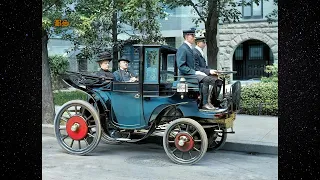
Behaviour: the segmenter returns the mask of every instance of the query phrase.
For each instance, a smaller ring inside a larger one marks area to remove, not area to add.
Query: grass
[[[87,94],[83,93],[84,92],[78,91],[64,92],[60,91],[60,92],[53,93],[54,103],[55,105],[59,105],[60,106],[67,102],[71,100],[87,100]]]

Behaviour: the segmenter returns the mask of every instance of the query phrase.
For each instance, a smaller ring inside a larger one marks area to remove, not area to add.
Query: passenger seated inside
[[[100,69],[96,74],[96,76],[103,77],[111,78],[114,79],[114,75],[109,70],[109,64],[111,60],[112,62],[112,57],[110,53],[106,52],[102,52],[104,53],[100,53],[97,57],[97,58],[96,62],[99,63]],[[106,81],[111,81],[111,79],[106,79]]]
[[[120,82],[136,82],[138,81],[138,77],[133,73],[128,70],[128,65],[130,62],[131,61],[127,59],[129,58],[123,57],[118,60],[119,64],[119,69],[113,73],[114,77],[114,80]]]
[[[109,64],[111,60],[112,62],[112,57],[110,53],[108,52],[103,52],[98,55],[97,58],[96,62],[99,63],[100,69],[95,75],[101,77],[105,77],[109,78],[99,82],[99,83],[103,83],[107,81],[108,82],[112,81],[114,78],[113,74],[109,70]],[[108,79],[111,78],[113,79]]]

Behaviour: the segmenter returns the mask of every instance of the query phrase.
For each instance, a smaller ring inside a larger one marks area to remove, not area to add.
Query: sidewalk
[[[234,128],[235,134],[228,133],[227,141],[222,149],[226,150],[243,152],[252,153],[261,153],[278,155],[278,117],[264,116],[255,116],[238,114],[234,123]],[[48,134],[53,134],[54,130],[53,129],[53,125],[49,125],[43,124],[42,127],[42,133]],[[60,108],[60,106],[56,106],[56,113]],[[158,139],[150,138],[150,140],[156,140]]]

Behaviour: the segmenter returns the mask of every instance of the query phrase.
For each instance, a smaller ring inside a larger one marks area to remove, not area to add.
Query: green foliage
[[[157,19],[165,17],[164,9],[159,0],[99,0],[78,0],[74,11],[67,7],[66,15],[71,25],[73,32],[69,34],[64,33],[64,38],[72,41],[75,45],[74,49],[79,49],[80,44],[84,46],[78,58],[92,59],[99,52],[107,50],[114,46],[113,50],[118,51],[126,41],[117,39],[119,34],[128,36],[130,40],[138,40],[139,42],[146,43],[154,42],[155,43],[164,41],[163,40],[160,33],[160,26]]]
[[[59,29],[52,29],[54,22],[54,20],[63,18],[62,17],[62,15],[63,9],[68,2],[72,0],[42,0],[42,30],[46,32],[49,36],[54,31]]]
[[[241,87],[241,108],[242,113],[254,115],[258,115],[259,113],[267,115],[274,115],[274,116],[278,115],[278,66],[279,65],[276,64],[272,65],[266,66],[265,72],[270,73],[271,77],[262,77],[260,83],[257,83],[246,86]]]
[[[278,65],[276,64],[272,65],[270,65],[266,66],[265,72],[270,74],[272,76],[268,77],[262,77],[261,80],[263,82],[273,82],[277,83],[278,81]]]
[[[271,23],[276,22],[278,19],[278,0],[274,0],[275,9],[270,13],[265,16],[266,17],[268,22]]]
[[[58,91],[60,92],[55,92],[54,95],[54,104],[57,105],[61,106],[62,105],[67,102],[71,100],[87,100],[87,94],[83,93],[85,92],[78,91],[74,91],[68,92]]]
[[[261,114],[266,115],[270,115],[277,116],[278,114],[278,84],[274,82],[270,82],[266,83],[262,82],[261,83],[257,83],[241,87],[241,113],[252,115],[259,115],[259,109]],[[261,105],[260,110],[259,108]]]
[[[61,55],[55,55],[53,56],[49,56],[49,64],[52,76],[52,77],[56,77],[60,75],[59,74],[63,73],[68,69],[69,65],[68,58]]]
[[[61,81],[61,77],[60,74],[64,73],[69,67],[69,63],[67,58],[63,56],[59,55],[54,55],[56,56],[49,56],[48,61],[49,59],[49,65],[51,74],[53,89],[58,89],[62,88],[64,83]]]

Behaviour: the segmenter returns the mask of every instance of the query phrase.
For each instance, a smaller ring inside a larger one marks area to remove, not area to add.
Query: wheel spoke
[[[193,158],[191,152],[192,151],[189,151],[190,159],[192,159]]]
[[[75,106],[75,114],[77,114],[77,106]]]
[[[187,123],[186,127],[186,131],[187,133],[189,129],[189,125]]]
[[[183,160],[184,152],[182,152],[181,156],[181,160],[182,158]]]
[[[199,152],[201,151],[195,147],[193,147],[193,149]]]
[[[175,143],[175,141],[168,141],[168,143]]]
[[[68,135],[64,135],[64,137],[62,137],[62,140],[64,140],[68,137],[70,137]]]
[[[78,141],[79,149],[81,149],[81,143],[79,139]]]
[[[84,138],[84,140],[89,147],[89,144],[86,138]]]
[[[96,125],[89,125],[88,128],[92,128],[96,127]]]
[[[92,115],[90,115],[90,116],[86,118],[86,122],[87,121],[91,118],[92,118]]]
[[[91,135],[93,134],[88,133],[89,136],[94,138],[96,136]]]
[[[170,152],[173,154],[177,149],[178,148],[176,148]]]
[[[197,129],[192,133],[191,134],[192,138],[197,132]]]
[[[67,121],[69,118],[62,116],[61,115],[61,119],[66,122],[67,122]]]
[[[65,130],[67,128],[65,127],[60,127],[59,130]]]
[[[66,110],[67,114],[68,112],[69,117],[72,117],[71,112],[70,114],[69,110]]]
[[[72,139],[70,147],[72,148],[74,141],[73,139]]]
[[[175,138],[175,134],[172,133],[174,132],[170,132],[169,137],[171,136],[171,137]]]
[[[180,125],[175,126],[179,128],[179,132],[182,131]]]
[[[193,141],[196,142],[202,142],[202,140],[201,139],[197,140],[199,139]]]
[[[84,109],[82,106],[81,116],[84,116],[85,107]]]

